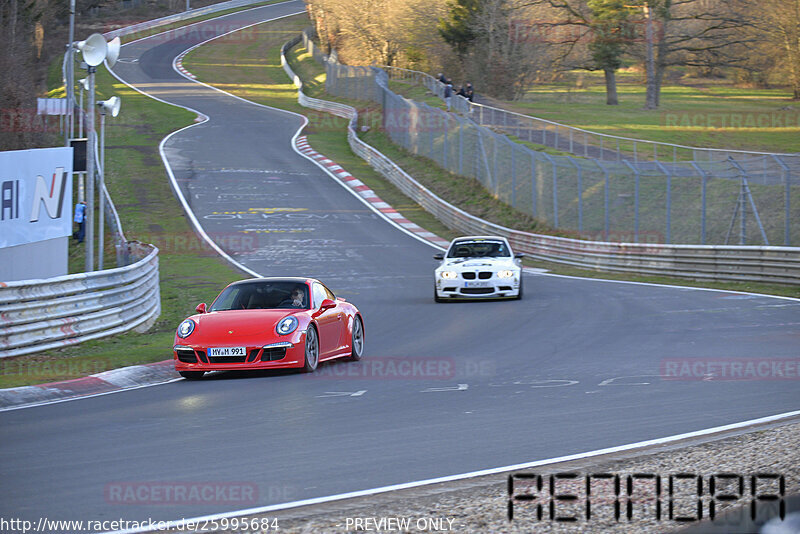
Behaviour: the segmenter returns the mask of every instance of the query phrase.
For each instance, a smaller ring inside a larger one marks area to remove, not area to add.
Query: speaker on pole
[[[106,64],[108,68],[112,68],[115,64],[120,54],[121,42],[119,37],[115,37],[115,38],[108,42],[107,45]]]
[[[107,54],[107,49],[108,47],[104,37],[100,33],[96,33],[89,36],[86,40],[77,42],[75,45],[82,53],[83,59],[89,67],[95,67],[102,64]]]
[[[116,96],[113,96],[107,100],[98,102],[97,104],[101,109],[102,114],[110,113],[112,117],[116,117],[119,113],[121,104],[121,100]]]

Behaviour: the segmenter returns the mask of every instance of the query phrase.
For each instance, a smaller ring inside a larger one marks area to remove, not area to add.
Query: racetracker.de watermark
[[[255,505],[259,500],[259,487],[256,483],[243,481],[176,482],[148,481],[138,481],[134,482],[114,482],[104,485],[104,498],[108,504],[123,505],[217,505],[246,506]]]
[[[800,128],[800,112],[794,111],[776,111],[772,112],[661,112],[661,126],[672,128],[685,128],[709,130],[736,129],[795,129]]]
[[[688,381],[711,380],[800,380],[800,358],[675,358],[662,360],[660,366],[660,377],[665,380],[684,380]]]

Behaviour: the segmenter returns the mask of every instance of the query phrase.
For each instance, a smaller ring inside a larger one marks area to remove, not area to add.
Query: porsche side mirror
[[[323,311],[336,307],[337,305],[335,301],[325,298],[322,302],[319,308]]]
[[[200,303],[195,309],[198,313],[202,314],[206,313],[206,304],[204,303]]]
[[[517,259],[521,259],[525,257],[525,254],[523,253],[515,253],[514,256]]]
[[[433,258],[437,260],[443,260],[444,258],[444,253],[436,253],[438,254],[434,254]]]

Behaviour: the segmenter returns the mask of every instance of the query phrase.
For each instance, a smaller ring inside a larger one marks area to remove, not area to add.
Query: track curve
[[[365,361],[324,365],[314,377],[291,373],[221,374],[199,382],[186,381],[71,402],[1,413],[0,516],[26,518],[168,520],[323,496],[566,455],[688,432],[799,409],[797,381],[666,381],[658,378],[664,358],[797,358],[800,335],[800,302],[770,297],[548,276],[526,276],[524,301],[434,304],[431,295],[434,250],[390,225],[313,164],[295,153],[288,144],[304,121],[295,115],[243,102],[180,76],[172,67],[173,58],[220,27],[211,20],[196,40],[145,39],[124,46],[116,73],[129,84],[161,99],[202,112],[209,120],[170,136],[163,148],[179,187],[206,232],[225,249],[227,236],[258,236],[251,248],[226,250],[236,261],[263,275],[305,275],[318,277],[359,306],[365,316],[367,345]],[[110,484],[247,483],[258,488],[255,502],[153,503],[120,504],[106,494]],[[225,16],[227,29],[302,11],[302,2],[293,1]],[[410,380],[386,373],[392,365],[411,359],[418,363]]]

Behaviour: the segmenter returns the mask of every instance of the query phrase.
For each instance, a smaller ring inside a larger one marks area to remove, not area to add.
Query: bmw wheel
[[[351,351],[350,360],[355,361],[361,360],[364,349],[364,341],[365,341],[362,321],[359,316],[355,316],[352,329]]]
[[[434,298],[435,302],[439,303],[444,302],[444,299],[438,296],[438,293],[435,286],[434,287]]]
[[[316,330],[313,326],[309,326],[306,332],[305,353],[305,363],[302,371],[308,373],[314,372],[318,365],[319,361],[319,342]]]

